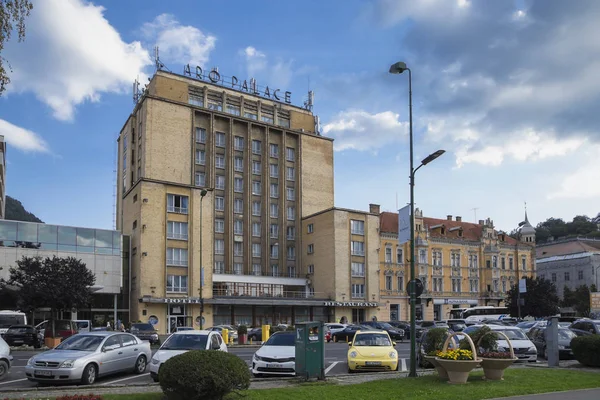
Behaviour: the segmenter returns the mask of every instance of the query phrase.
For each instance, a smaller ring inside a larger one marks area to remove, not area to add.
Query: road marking
[[[325,371],[325,375],[339,363],[339,361],[335,361],[337,362],[333,362]]]
[[[403,358],[401,360],[401,370],[402,372],[406,372],[407,371],[406,360],[407,359]]]
[[[136,378],[150,375],[149,371],[148,373],[136,375],[121,379],[104,383],[101,384],[101,386],[105,385],[109,385],[121,382],[132,379]]]
[[[22,378],[24,379],[19,379],[11,381],[1,382],[0,381],[0,385],[2,385],[12,383],[23,381],[27,380],[27,378]]]

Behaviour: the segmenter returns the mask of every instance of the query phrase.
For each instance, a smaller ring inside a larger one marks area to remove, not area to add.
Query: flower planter
[[[448,360],[437,358],[436,357],[436,361],[446,370],[449,379],[449,383],[454,384],[463,384],[467,383],[468,378],[471,371],[479,365],[479,360]]]
[[[440,378],[443,379],[447,380],[448,376],[447,372],[444,367],[441,366],[437,361],[435,356],[424,356],[424,360],[425,360],[434,366]]]
[[[492,331],[485,334],[479,339],[478,344],[479,345],[484,336],[490,333],[494,333],[503,336],[508,344],[511,358],[481,358],[481,365],[484,371],[484,379],[491,380],[503,380],[504,371],[518,359],[515,355],[513,347],[508,337],[504,333],[497,331]]]
[[[247,344],[247,334],[238,334],[238,344],[243,345],[243,344]]]
[[[54,338],[50,337],[46,337],[44,340],[45,345],[49,348],[52,349],[59,345],[61,342],[61,338],[59,337]]]

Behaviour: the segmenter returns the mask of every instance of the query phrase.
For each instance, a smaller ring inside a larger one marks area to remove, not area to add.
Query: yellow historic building
[[[424,291],[417,306],[417,319],[432,320],[448,319],[450,309],[480,305],[503,306],[507,291],[522,278],[526,276],[535,277],[535,232],[525,213],[525,221],[519,229],[520,240],[515,240],[505,233],[495,230],[492,219],[481,220],[476,223],[466,222],[459,216],[453,218],[450,214],[444,219],[424,217],[421,210],[415,209],[415,276],[424,283]],[[409,320],[410,304],[406,288],[410,274],[410,242],[398,245],[398,213],[383,212],[380,216],[380,229],[379,276],[381,308],[385,309],[385,320]]]

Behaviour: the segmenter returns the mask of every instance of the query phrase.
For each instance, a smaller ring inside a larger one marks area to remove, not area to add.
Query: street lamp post
[[[445,150],[439,150],[426,157],[416,169],[414,168],[413,139],[412,104],[412,75],[411,71],[404,62],[397,62],[390,67],[389,72],[392,74],[400,74],[408,70],[409,108],[409,130],[410,152],[410,253],[410,283],[409,287],[410,303],[410,368],[409,377],[416,377],[416,292],[415,269],[415,238],[414,215],[414,180],[415,174],[418,169],[434,160],[443,154]]]
[[[204,329],[203,328],[203,324],[204,302],[203,293],[204,277],[204,273],[202,257],[202,242],[203,238],[202,234],[203,226],[203,219],[202,215],[203,207],[203,199],[207,194],[210,189],[202,189],[200,193],[200,211],[199,215],[200,223],[200,240],[199,249],[200,279],[199,293],[200,301],[200,322],[199,320],[200,330]]]

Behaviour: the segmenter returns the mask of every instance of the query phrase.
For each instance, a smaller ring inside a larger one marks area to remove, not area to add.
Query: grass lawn
[[[319,398],[319,400],[337,400],[341,398],[350,398],[354,400],[393,399],[429,400],[433,399],[456,400],[477,400],[508,396],[600,387],[600,373],[536,368],[516,368],[505,371],[505,381],[495,382],[481,380],[483,372],[472,372],[467,385],[451,385],[438,379],[437,375],[420,377],[415,379],[406,378],[376,381],[355,385],[313,384],[301,385],[294,388],[259,390],[250,390],[244,393],[246,399],[257,400],[278,400],[283,399],[296,400],[305,400],[309,398]],[[105,395],[104,399],[115,400],[162,400],[162,394],[145,394],[141,395]],[[231,399],[240,398],[231,395]]]

